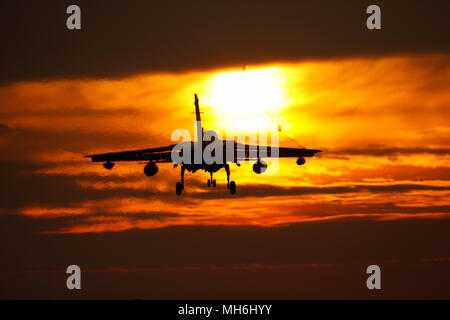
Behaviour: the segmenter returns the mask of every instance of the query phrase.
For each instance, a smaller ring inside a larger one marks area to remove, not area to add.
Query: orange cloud
[[[17,211],[25,216],[47,218],[76,217],[76,222],[50,232],[89,232],[118,231],[136,228],[159,228],[176,225],[273,226],[283,224],[354,217],[378,219],[427,218],[446,217],[449,209],[450,153],[449,149],[450,57],[443,55],[397,56],[379,58],[359,58],[252,66],[245,71],[229,69],[178,73],[146,74],[120,79],[88,80],[68,80],[41,82],[19,82],[0,88],[0,123],[7,134],[1,135],[2,161],[26,163],[16,176],[22,178],[51,178],[66,184],[77,198],[68,205],[63,205],[49,196],[41,203],[37,200],[22,205]],[[186,191],[181,198],[174,196],[174,186],[180,173],[169,164],[162,164],[156,177],[147,177],[142,173],[144,163],[119,163],[110,171],[104,170],[101,164],[91,163],[82,156],[89,153],[169,145],[172,130],[179,128],[193,129],[193,93],[199,93],[205,129],[229,129],[234,132],[279,128],[281,144],[294,147],[301,145],[325,150],[320,158],[308,159],[306,165],[298,167],[293,159],[282,160],[277,175],[255,175],[250,166],[232,167],[232,179],[237,180],[238,194],[232,198],[225,188],[225,172],[216,173],[218,188],[206,188],[206,173],[186,174]],[[18,179],[17,184],[21,186],[27,183]]]

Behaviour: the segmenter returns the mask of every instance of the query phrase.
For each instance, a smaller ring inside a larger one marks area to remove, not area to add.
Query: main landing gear
[[[236,186],[235,181],[231,181],[230,185],[229,186],[230,193],[234,195],[236,191]]]
[[[181,167],[181,182],[177,182],[176,185],[176,193],[177,195],[181,195],[184,188],[184,176],[185,168],[183,164]]]
[[[229,189],[231,194],[234,195],[236,191],[236,185],[235,181],[231,181],[231,184],[230,181],[230,169],[228,163],[227,165],[226,163],[225,168],[227,175],[227,189]]]
[[[183,186],[181,183],[182,182],[177,182],[176,185],[176,193],[177,195],[181,195],[182,194]]]
[[[227,174],[227,190],[228,188],[230,192],[233,196],[236,192],[236,185],[235,181],[230,181],[230,169],[228,164],[224,166]],[[181,195],[183,190],[184,190],[184,173],[186,168],[182,164],[181,169],[181,182],[177,182],[176,185],[176,193],[177,195]],[[213,177],[213,172],[210,172],[210,178],[207,182],[207,186],[211,188],[211,185],[216,188],[216,181]]]

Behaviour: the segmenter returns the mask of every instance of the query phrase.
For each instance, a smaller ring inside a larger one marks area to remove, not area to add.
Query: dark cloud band
[[[82,11],[82,30],[70,31],[66,28],[66,9],[71,1],[12,1],[2,2],[0,13],[0,33],[3,43],[2,50],[0,82],[39,79],[101,77],[119,77],[137,73],[157,71],[178,71],[281,61],[398,54],[448,53],[450,49],[449,33],[450,23],[448,16],[450,4],[447,0],[419,1],[376,1],[382,11],[382,30],[370,31],[366,28],[366,7],[372,3],[365,1],[341,1],[325,0],[319,1],[247,2],[243,1],[212,2],[208,1],[173,1],[156,3],[152,1],[76,1]]]

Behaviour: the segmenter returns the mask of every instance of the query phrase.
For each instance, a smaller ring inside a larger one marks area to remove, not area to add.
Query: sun
[[[247,131],[258,131],[273,130],[277,128],[277,123],[276,118],[282,109],[289,104],[289,100],[286,85],[286,77],[282,68],[276,67],[270,67],[241,71],[224,72],[215,74],[208,83],[207,93],[205,97],[205,104],[210,107],[213,118],[214,125],[220,126],[221,129],[244,132]]]

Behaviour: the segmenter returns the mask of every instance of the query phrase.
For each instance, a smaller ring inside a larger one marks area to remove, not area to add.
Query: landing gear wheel
[[[176,193],[177,195],[181,195],[182,194],[183,186],[181,183],[182,182],[177,182],[176,185]]]
[[[211,182],[209,179],[207,182],[207,186],[210,187],[211,186]]]
[[[213,183],[213,187],[216,187],[216,180],[214,178],[212,185]]]
[[[235,181],[231,181],[230,186],[229,185],[230,192],[231,194],[235,194],[236,190],[236,186]]]

